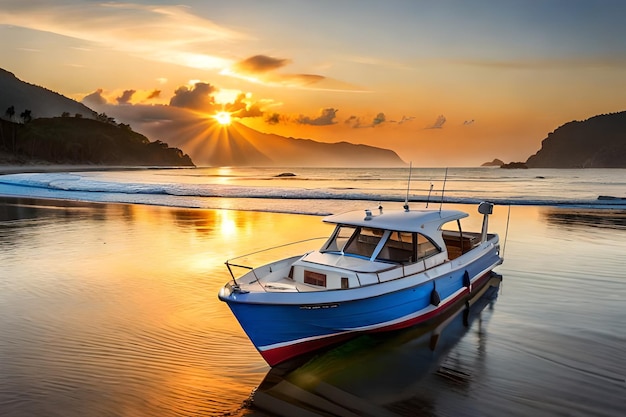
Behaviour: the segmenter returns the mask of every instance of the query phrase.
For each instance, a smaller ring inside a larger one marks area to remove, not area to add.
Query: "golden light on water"
[[[224,211],[219,213],[220,221],[220,229],[222,237],[233,237],[237,232],[237,226],[235,221],[232,217],[232,213],[228,211]]]

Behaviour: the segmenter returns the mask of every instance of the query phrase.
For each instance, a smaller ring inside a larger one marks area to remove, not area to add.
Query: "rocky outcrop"
[[[528,166],[523,162],[509,162],[511,163],[507,163],[500,166],[500,168],[505,169],[528,169]]]
[[[626,112],[615,113],[595,116],[584,121],[574,121],[564,124],[548,135],[542,142],[541,149],[534,155],[528,158],[526,165],[531,168],[626,168]]]
[[[497,158],[490,162],[486,162],[481,165],[483,167],[502,167],[505,163],[501,160]]]

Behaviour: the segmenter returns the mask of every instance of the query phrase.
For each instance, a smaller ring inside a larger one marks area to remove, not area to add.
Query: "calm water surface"
[[[386,336],[363,337],[318,355],[299,367],[270,369],[254,349],[216,292],[230,278],[223,262],[228,258],[290,241],[326,235],[331,230],[315,216],[223,210],[191,209],[2,198],[0,204],[0,416],[169,416],[306,415],[304,408],[315,415],[540,416],[622,416],[626,411],[626,213],[622,210],[580,210],[545,207],[511,207],[508,232],[506,226],[507,208],[498,206],[492,224],[504,241],[505,263],[496,269],[503,278],[498,290],[471,307],[429,328],[416,328]]]

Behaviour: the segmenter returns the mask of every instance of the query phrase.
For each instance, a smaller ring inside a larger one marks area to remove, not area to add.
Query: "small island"
[[[481,164],[482,167],[502,167],[505,163],[501,160],[497,158],[496,158],[492,160],[492,161]]]
[[[509,162],[511,163],[506,163],[501,165],[500,168],[505,169],[528,169],[528,167],[525,162]]]

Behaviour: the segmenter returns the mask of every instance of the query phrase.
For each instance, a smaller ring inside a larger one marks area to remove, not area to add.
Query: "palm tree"
[[[8,107],[5,113],[6,117],[7,115],[12,122],[13,117],[15,114],[15,109],[13,105],[9,107]]]
[[[25,109],[20,115],[20,117],[23,119],[24,125],[32,120],[31,110]]]

